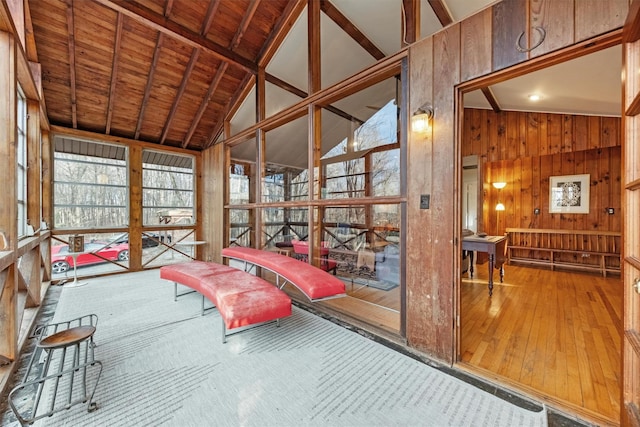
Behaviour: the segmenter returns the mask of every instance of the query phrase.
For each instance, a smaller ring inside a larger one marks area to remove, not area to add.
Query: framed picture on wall
[[[550,196],[549,207],[549,213],[564,213],[589,214],[590,184],[590,174],[582,174],[580,175],[551,176],[549,179],[549,192]]]

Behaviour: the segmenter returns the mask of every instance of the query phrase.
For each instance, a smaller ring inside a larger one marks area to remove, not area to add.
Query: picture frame
[[[578,175],[551,176],[549,179],[549,213],[589,214],[590,204],[590,174],[582,174]]]

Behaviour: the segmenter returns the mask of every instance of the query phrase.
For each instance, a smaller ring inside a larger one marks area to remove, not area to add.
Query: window
[[[166,225],[195,224],[194,201],[194,157],[150,150],[143,150],[143,222],[144,226],[153,225]]]
[[[17,140],[17,186],[16,190],[17,202],[17,226],[18,238],[27,236],[27,102],[22,90],[18,87],[17,120],[17,129],[18,133]]]
[[[72,140],[65,138],[55,138],[54,143],[54,227],[63,229],[124,227],[128,225],[128,183],[127,176],[126,147],[94,142]]]

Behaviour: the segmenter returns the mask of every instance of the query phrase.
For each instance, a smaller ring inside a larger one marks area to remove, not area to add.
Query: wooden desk
[[[479,237],[475,235],[472,236],[463,237],[462,244],[462,249],[470,252],[470,276],[473,277],[473,264],[474,258],[473,251],[484,252],[489,255],[489,282],[488,286],[489,292],[489,296],[492,296],[493,284],[493,267],[500,268],[500,280],[502,283],[504,276],[504,266],[505,256],[504,258],[507,236],[493,236]]]

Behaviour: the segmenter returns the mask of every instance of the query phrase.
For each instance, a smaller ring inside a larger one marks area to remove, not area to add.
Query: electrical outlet
[[[420,196],[420,209],[429,209],[430,205],[430,195],[428,194],[424,194]]]
[[[615,213],[615,209],[613,208],[606,208],[607,213],[610,215],[616,214]]]

